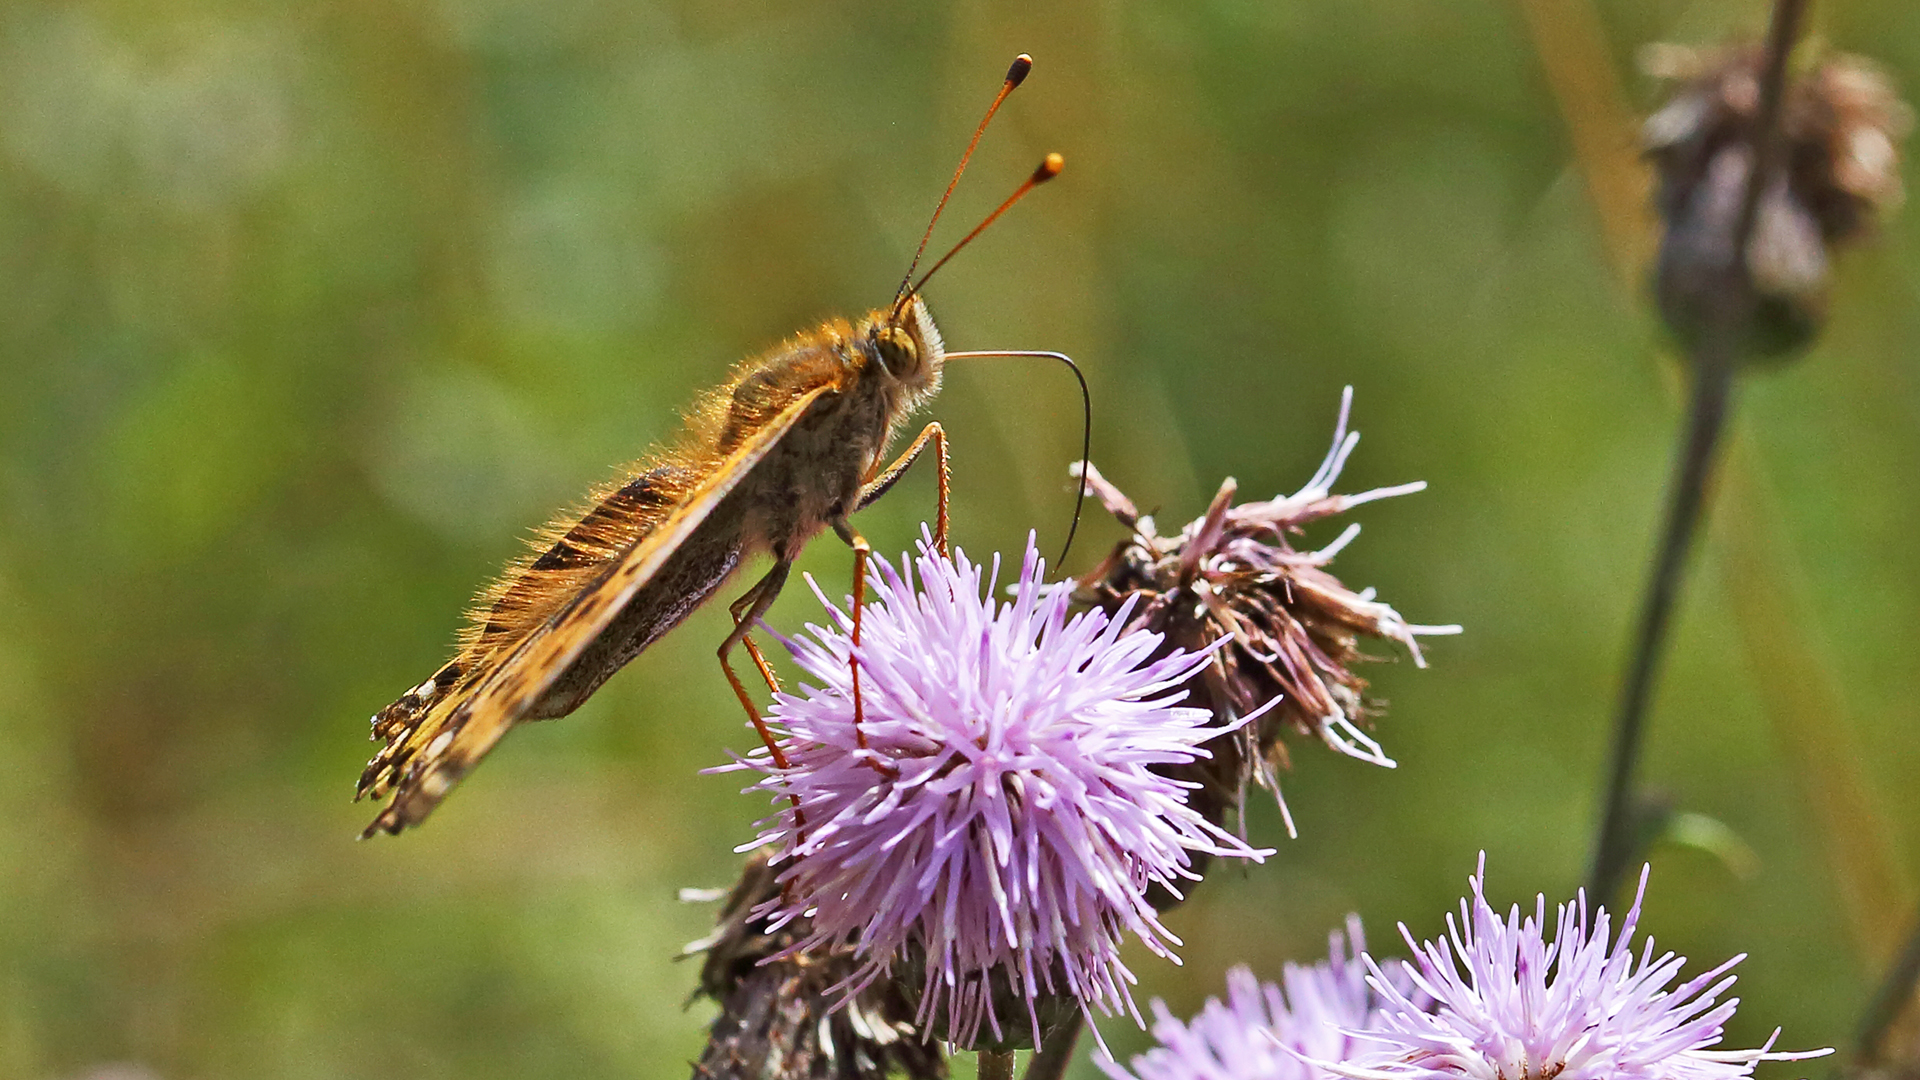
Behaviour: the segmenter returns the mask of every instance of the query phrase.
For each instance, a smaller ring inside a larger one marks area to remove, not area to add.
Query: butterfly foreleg
[[[869,748],[863,727],[864,707],[858,658],[861,635],[867,567],[871,554],[870,544],[843,516],[832,519],[831,525],[837,535],[854,550],[851,644],[849,663],[851,673],[854,710],[853,724],[857,748],[864,753]],[[895,770],[870,755],[866,760],[877,771],[892,776]],[[929,425],[937,433],[937,425]]]
[[[746,641],[748,631],[765,614],[779,594],[790,571],[791,561],[781,557],[766,575],[729,607],[735,622],[733,629],[716,653],[725,674],[757,733],[767,747],[776,766],[782,769],[788,768],[789,763],[742,682],[729,663],[729,655],[735,646]],[[771,671],[756,647],[748,642],[747,647],[771,687],[778,689]]]
[[[777,676],[750,635],[742,635],[739,642],[746,650],[758,669],[770,692],[777,695],[782,691]],[[758,585],[730,604],[729,611],[736,628],[747,622],[742,616],[757,594]]]
[[[926,425],[902,455],[863,486],[855,504],[854,510],[863,509],[883,495],[896,483],[930,442],[935,449],[938,491],[935,530],[935,547],[943,557],[948,555],[950,476],[948,445],[944,430],[937,421]],[[862,578],[857,575],[855,587],[858,592]],[[842,527],[836,524],[836,532]]]

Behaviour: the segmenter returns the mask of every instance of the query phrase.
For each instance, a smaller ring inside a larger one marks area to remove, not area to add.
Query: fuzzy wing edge
[[[408,772],[394,783],[390,802],[363,831],[362,839],[383,831],[393,834],[420,823],[609,624],[746,475],[789,433],[814,402],[834,388],[821,385],[796,398],[751,436],[684,499],[671,515],[626,553],[600,579],[523,640],[465,694],[435,702],[419,729],[437,731]]]

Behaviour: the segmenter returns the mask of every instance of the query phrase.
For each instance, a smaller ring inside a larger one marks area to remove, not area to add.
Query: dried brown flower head
[[[1355,523],[1320,550],[1298,551],[1289,540],[1305,526],[1373,500],[1420,491],[1423,481],[1346,496],[1330,490],[1360,436],[1346,428],[1352,393],[1349,387],[1343,398],[1332,450],[1307,485],[1289,497],[1232,505],[1237,482],[1226,479],[1205,514],[1173,536],[1163,536],[1126,496],[1089,465],[1084,472],[1089,489],[1134,534],[1080,582],[1079,600],[1114,613],[1132,599],[1131,624],[1164,634],[1163,649],[1202,650],[1224,637],[1230,639],[1189,686],[1193,704],[1210,709],[1223,728],[1272,703],[1258,718],[1206,744],[1213,757],[1182,766],[1179,777],[1201,783],[1190,803],[1218,824],[1229,806],[1240,809],[1252,781],[1275,792],[1291,835],[1294,824],[1278,786],[1277,769],[1290,765],[1283,734],[1307,735],[1343,754],[1390,768],[1394,763],[1364,729],[1379,707],[1365,696],[1367,682],[1353,671],[1355,663],[1371,659],[1360,648],[1365,637],[1398,642],[1424,667],[1418,636],[1458,633],[1459,626],[1414,626],[1369,591],[1352,592],[1325,568],[1360,530]]]
[[[1912,124],[1912,114],[1877,67],[1858,57],[1835,53],[1789,83],[1782,104],[1783,154],[1779,171],[1762,194],[1746,253],[1746,265],[1763,307],[1747,351],[1761,357],[1788,353],[1810,341],[1822,320],[1830,256],[1835,249],[1867,232],[1878,216],[1898,206],[1904,196],[1899,174],[1899,143]],[[1657,44],[1642,52],[1642,66],[1652,76],[1680,83],[1670,99],[1645,122],[1642,139],[1660,177],[1658,204],[1664,224],[1657,287],[1663,318],[1688,343],[1700,333],[1721,269],[1729,265],[1732,236],[1753,158],[1752,141],[1759,107],[1761,48],[1749,45],[1703,50]]]
[[[722,1007],[711,1027],[708,1046],[694,1069],[694,1080],[884,1080],[894,1070],[912,1080],[946,1080],[948,1073],[939,1043],[925,1039],[913,1023],[914,1009],[894,982],[880,979],[848,1000],[836,986],[855,972],[858,963],[853,946],[843,945],[822,953],[783,954],[809,935],[808,921],[803,918],[773,929],[753,911],[778,894],[776,875],[762,851],[749,859],[738,883],[727,893],[713,934],[686,947],[685,954],[705,953],[699,989]]]

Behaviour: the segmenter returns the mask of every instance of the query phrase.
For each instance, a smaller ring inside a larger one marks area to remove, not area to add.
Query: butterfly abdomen
[[[531,706],[524,719],[551,719],[569,714],[613,674],[710,598],[737,568],[745,552],[738,516],[722,508],[675,551],[657,573]]]

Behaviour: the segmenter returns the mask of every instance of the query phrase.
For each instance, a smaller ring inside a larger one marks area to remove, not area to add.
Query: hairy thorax
[[[748,472],[635,598],[529,712],[529,719],[560,716],[572,711],[608,677],[716,592],[750,555],[763,551],[783,561],[798,553],[805,543],[854,508],[863,483],[877,468],[904,403],[896,385],[845,323],[834,323],[810,340],[788,350],[778,364],[765,364],[735,383],[717,443],[723,451],[808,390],[826,383],[837,388],[818,400],[779,445]]]
[[[744,477],[715,516],[730,517],[736,511],[748,549],[788,559],[836,518],[853,511],[862,485],[877,470],[892,434],[907,410],[901,385],[889,375],[863,335],[838,319],[821,328],[811,339],[788,351],[781,363],[761,368],[735,386],[722,447],[802,393],[823,384],[835,389],[817,401],[777,448]]]

